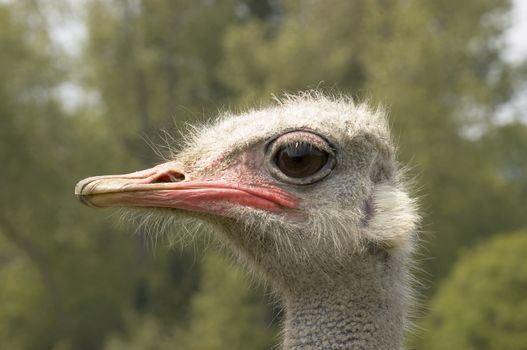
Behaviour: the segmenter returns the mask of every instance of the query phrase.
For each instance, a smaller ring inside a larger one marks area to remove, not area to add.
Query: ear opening
[[[369,143],[370,143],[374,151],[375,152],[370,174],[370,177],[373,183],[377,184],[388,180],[392,178],[395,171],[395,157],[393,147],[385,141],[379,139],[373,135],[369,134],[364,134],[364,139]]]
[[[387,159],[387,157],[377,156],[370,176],[373,183],[378,184],[391,179],[394,173],[394,167],[391,159]]]

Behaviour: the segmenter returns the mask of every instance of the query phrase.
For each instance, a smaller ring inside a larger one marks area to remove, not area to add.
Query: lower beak
[[[206,180],[192,181],[177,163],[170,162],[148,169],[128,174],[90,177],[81,181],[76,185],[75,193],[84,204],[94,207],[135,207],[158,208],[170,208],[218,214],[225,214],[226,210],[235,206],[242,206],[271,211],[277,211],[298,208],[298,200],[287,192],[279,188],[270,186],[266,187],[246,185],[222,181]]]

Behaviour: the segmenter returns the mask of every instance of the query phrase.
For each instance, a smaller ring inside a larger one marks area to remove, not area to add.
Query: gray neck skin
[[[376,254],[354,257],[353,269],[342,276],[320,283],[312,283],[288,292],[285,298],[286,312],[284,350],[329,349],[398,350],[403,348],[403,338],[407,300],[405,296],[407,275],[403,264],[384,252]]]

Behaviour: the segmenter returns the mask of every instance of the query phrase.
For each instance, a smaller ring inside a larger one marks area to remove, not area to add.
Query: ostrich
[[[236,116],[226,115],[213,124],[199,128],[187,141],[183,149],[166,162],[149,169],[128,174],[91,177],[78,182],[75,192],[83,203],[93,207],[137,207],[178,220],[193,219],[213,225],[218,238],[232,248],[249,269],[271,285],[283,302],[285,309],[283,349],[404,349],[404,332],[408,325],[407,310],[412,299],[410,270],[418,220],[415,202],[408,194],[402,170],[395,160],[395,150],[383,110],[356,103],[344,96],[332,97],[313,92],[280,98],[273,106]]]

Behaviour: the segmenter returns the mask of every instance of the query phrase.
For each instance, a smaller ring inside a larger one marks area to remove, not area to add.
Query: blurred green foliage
[[[527,264],[525,264],[525,254],[527,250],[527,231],[520,231],[512,233],[499,235],[479,245],[471,251],[464,252],[450,275],[442,284],[437,293],[430,302],[430,313],[425,324],[426,330],[420,349],[463,349],[496,350],[503,349],[518,350],[527,348],[527,338],[524,333],[527,328],[527,301],[525,297],[527,286]]]
[[[134,316],[129,318],[128,340],[118,335],[111,336],[106,344],[105,350],[150,349],[177,349],[200,350],[229,349],[246,349],[249,343],[252,349],[271,349],[276,342],[273,336],[275,330],[271,329],[264,310],[259,305],[247,282],[239,269],[216,252],[209,251],[201,265],[203,271],[198,289],[190,301],[189,320],[188,325],[182,329],[175,329],[162,325],[157,318],[149,316],[141,318]]]
[[[255,305],[256,298],[250,290],[248,284],[239,270],[219,255],[209,252],[204,262],[201,287],[192,299],[190,307],[190,319],[188,331],[185,335],[186,339],[186,349],[193,350],[236,349],[245,349],[249,343],[252,349],[270,349],[276,343],[269,325],[269,320],[264,311]]]
[[[116,217],[81,207],[72,193],[76,180],[96,174],[128,172],[160,160],[144,141],[163,142],[162,128],[169,131],[175,148],[185,124],[212,118],[220,108],[236,110],[272,100],[271,94],[318,88],[330,93],[341,92],[387,106],[403,163],[409,163],[409,175],[415,178],[414,194],[420,197],[424,216],[422,261],[425,303],[431,296],[433,309],[425,321],[420,350],[443,342],[446,330],[457,326],[456,348],[474,348],[471,336],[499,348],[511,348],[526,341],[523,335],[507,336],[487,330],[483,314],[489,304],[507,310],[520,304],[513,297],[523,291],[526,272],[519,267],[498,276],[484,269],[498,259],[493,250],[508,249],[499,244],[470,253],[473,246],[490,237],[527,227],[527,126],[520,120],[506,124],[497,123],[495,115],[525,80],[525,64],[511,65],[503,60],[501,36],[507,27],[508,0],[436,1],[432,0],[358,1],[255,1],[85,0],[81,9],[88,33],[78,56],[70,55],[52,39],[56,18],[69,17],[67,1],[18,0],[0,3],[0,281],[0,344],[7,349],[236,349],[265,349],[275,344],[279,311],[271,308],[261,292],[255,292],[241,274],[215,253],[204,256],[200,239],[195,249],[168,249],[161,240],[155,248],[131,227],[115,225]],[[460,301],[467,289],[459,286],[470,271],[474,286],[482,285],[468,303]],[[88,98],[69,102],[61,91],[69,85],[78,86]],[[496,270],[507,267],[524,248],[518,232],[515,253],[509,252]],[[445,304],[467,316],[476,315],[465,326],[446,312]],[[522,316],[512,313],[504,315],[503,325]],[[464,252],[459,267],[449,274],[460,252]],[[492,284],[503,277],[503,290]]]

